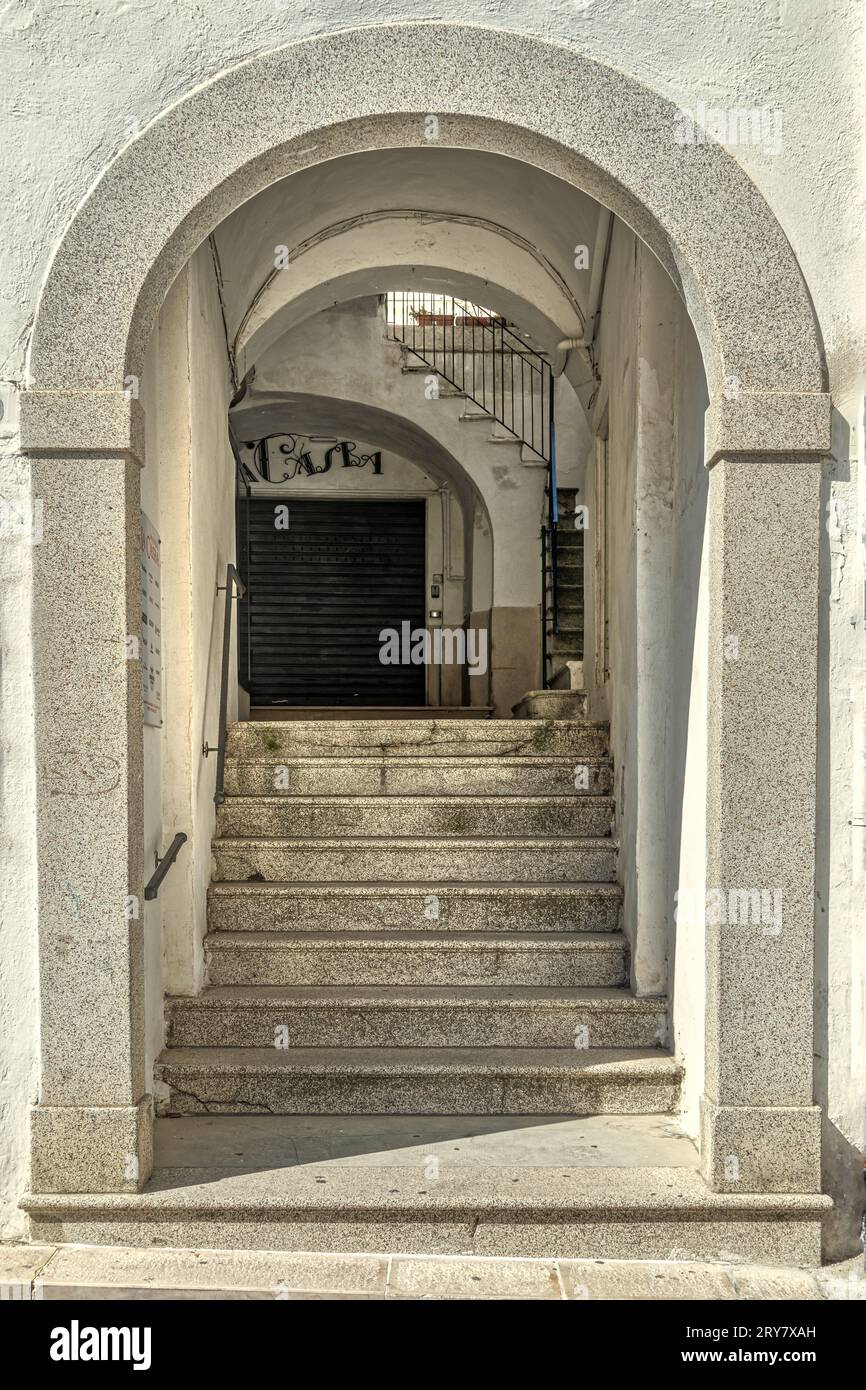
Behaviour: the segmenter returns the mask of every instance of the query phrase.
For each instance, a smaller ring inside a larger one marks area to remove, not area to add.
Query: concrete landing
[[[786,1265],[811,1265],[820,1262],[820,1221],[831,1202],[821,1195],[713,1193],[702,1182],[692,1145],[664,1117],[633,1116],[490,1121],[491,1117],[334,1117],[329,1124],[318,1116],[296,1119],[205,1117],[158,1124],[158,1167],[141,1193],[29,1195],[22,1204],[30,1214],[33,1243],[236,1250],[529,1257],[535,1259],[732,1260]]]
[[[420,1174],[434,1157],[440,1166],[515,1167],[669,1167],[697,1169],[698,1157],[695,1147],[667,1115],[513,1117],[491,1116],[224,1116],[216,1115],[158,1119],[155,1128],[155,1169],[190,1167],[260,1170],[307,1164],[417,1168]]]

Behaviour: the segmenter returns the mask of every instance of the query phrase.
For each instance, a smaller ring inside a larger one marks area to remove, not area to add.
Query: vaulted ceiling
[[[597,202],[570,185],[530,165],[495,154],[423,145],[418,147],[373,151],[333,160],[277,182],[239,208],[213,234],[222,277],[227,333],[243,372],[287,328],[334,302],[391,288],[417,288],[462,294],[487,304],[523,326],[537,344],[550,352],[559,338],[580,336],[592,297],[593,252],[610,219]]]

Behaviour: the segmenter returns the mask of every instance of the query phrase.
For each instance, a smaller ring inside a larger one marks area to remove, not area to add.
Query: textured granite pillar
[[[39,1102],[31,1115],[32,1187],[34,1191],[135,1191],[146,1180],[151,1166],[152,1107],[144,1074],[142,897],[143,890],[141,665],[135,640],[140,634],[138,582],[139,464],[131,430],[139,422],[137,406],[118,395],[34,393],[24,399],[22,437],[33,464],[33,494],[43,501],[43,539],[34,549],[34,666],[37,756],[41,1076]]]
[[[819,1111],[812,1103],[813,954],[817,696],[817,633],[820,458],[775,454],[718,459],[710,480],[710,596],[707,869],[707,1040],[705,1092],[702,1108],[702,1154],[706,1178],[717,1191],[820,1191]]]

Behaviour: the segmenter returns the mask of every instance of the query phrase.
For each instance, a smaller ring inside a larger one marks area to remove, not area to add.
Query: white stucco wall
[[[632,233],[618,223],[614,231],[598,343],[601,386],[592,417],[597,430],[606,415],[608,434],[607,532],[609,681],[599,686],[595,670],[595,528],[599,512],[591,457],[585,471],[588,506],[585,674],[594,716],[610,718],[616,782],[620,877],[624,888],[624,927],[631,943],[633,984],[640,994],[669,994],[673,1001],[672,1036],[685,1070],[684,1113],[689,1132],[697,1134],[697,1102],[703,1074],[704,952],[702,923],[691,919],[674,931],[675,892],[703,889],[706,689],[706,571],[702,569],[707,481],[703,460],[703,415],[708,399],[699,350],[690,321],[666,273]]]
[[[140,400],[145,413],[146,431],[145,461],[140,476],[141,510],[161,532],[159,444],[160,402],[159,335],[156,331],[152,336],[140,384]],[[143,726],[144,818],[144,873],[147,880],[155,866],[156,856],[163,853],[171,836],[164,838],[162,808],[163,786],[162,767],[164,743],[169,733],[163,717],[162,726],[147,724]],[[146,1024],[146,1044],[147,1064],[150,1068],[162,1045],[163,1031],[161,1000],[163,984],[163,950],[162,927],[163,900],[159,897],[149,902],[141,901],[141,912],[144,924]],[[162,607],[166,608],[164,593]]]
[[[38,1098],[38,967],[36,945],[36,771],[33,754],[32,657],[30,539],[0,540],[0,863],[0,1019],[3,1059],[0,1075],[0,1232],[9,1239],[24,1238],[26,1221],[16,1204],[28,1171],[28,1111]],[[14,422],[10,417],[0,423],[0,497],[5,505],[26,516],[31,512],[28,462],[16,456],[10,435]]]
[[[685,1127],[696,1137],[699,1129],[699,1100],[704,1073],[705,945],[703,924],[686,916],[676,921],[673,910],[677,892],[688,901],[705,900],[706,815],[708,572],[706,544],[708,475],[703,465],[703,419],[707,389],[692,325],[681,311],[676,315],[673,358],[670,366],[672,382],[672,441],[676,463],[671,492],[671,591],[669,613],[670,647],[675,655],[667,720],[668,732],[664,770],[666,806],[677,809],[678,822],[666,854],[666,872],[668,984],[672,998],[672,1040],[684,1069],[681,1102]]]
[[[235,561],[235,502],[236,470],[225,424],[232,392],[221,311],[209,248],[203,248],[193,259],[190,269],[190,395],[192,453],[191,457],[190,522],[192,611],[191,644],[193,655],[190,718],[193,795],[195,935],[198,943],[206,932],[206,894],[211,875],[211,842],[215,820],[214,802],[216,755],[200,756],[205,741],[214,749],[219,737],[219,698],[225,595],[216,591],[226,583],[226,565]],[[237,604],[235,600],[230,661],[228,720],[237,718]]]
[[[591,717],[611,720],[611,750],[614,761],[617,831],[620,847],[618,869],[624,892],[623,924],[635,957],[637,917],[637,874],[636,849],[638,746],[633,694],[637,684],[637,556],[635,520],[638,431],[638,370],[640,303],[639,257],[634,236],[620,224],[613,235],[597,350],[602,385],[593,414],[593,429],[600,429],[602,416],[607,415],[607,478],[605,539],[608,581],[607,621],[610,680],[596,684],[595,662],[595,517],[601,522],[602,506],[596,495],[593,465],[587,467],[589,519],[587,546],[585,610],[589,616],[584,669],[588,673]]]

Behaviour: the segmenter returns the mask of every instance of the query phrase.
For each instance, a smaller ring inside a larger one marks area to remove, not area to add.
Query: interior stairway
[[[546,1114],[669,1110],[676,1093],[676,1066],[660,1049],[665,1027],[665,1001],[635,999],[628,989],[627,950],[621,933],[606,730],[593,725],[502,722],[357,723],[236,728],[230,737],[229,797],[219,809],[206,951],[210,988],[200,997],[168,1003],[169,1046],[160,1065],[174,1113],[359,1114]],[[575,792],[575,766],[590,761],[595,791]],[[293,793],[274,794],[275,766],[286,766]]]
[[[574,526],[579,490],[557,488],[558,518],[556,529],[556,633],[552,629],[553,607],[553,589],[550,571],[550,549],[547,541],[547,602],[545,606],[546,636],[546,672],[547,688],[527,692],[513,708],[514,718],[570,720],[582,716],[585,701],[583,667],[584,631],[584,531]]]
[[[785,1261],[812,1256],[818,1229],[813,1202],[711,1193],[701,1180],[693,1147],[674,1124],[681,1071],[667,1047],[667,1001],[633,995],[621,911],[607,727],[582,720],[449,720],[248,722],[229,730],[225,804],[219,808],[205,947],[209,984],[199,996],[167,999],[167,1046],[157,1064],[156,1168],[142,1193],[34,1196],[29,1200],[34,1240],[179,1246],[665,1258],[736,1252],[743,1257]]]
[[[557,583],[556,587],[557,631],[552,637],[550,643],[554,681],[568,661],[582,661],[584,630],[584,601],[583,584],[584,562],[584,531],[575,527],[575,517],[578,494],[577,489],[558,489],[557,556]]]

